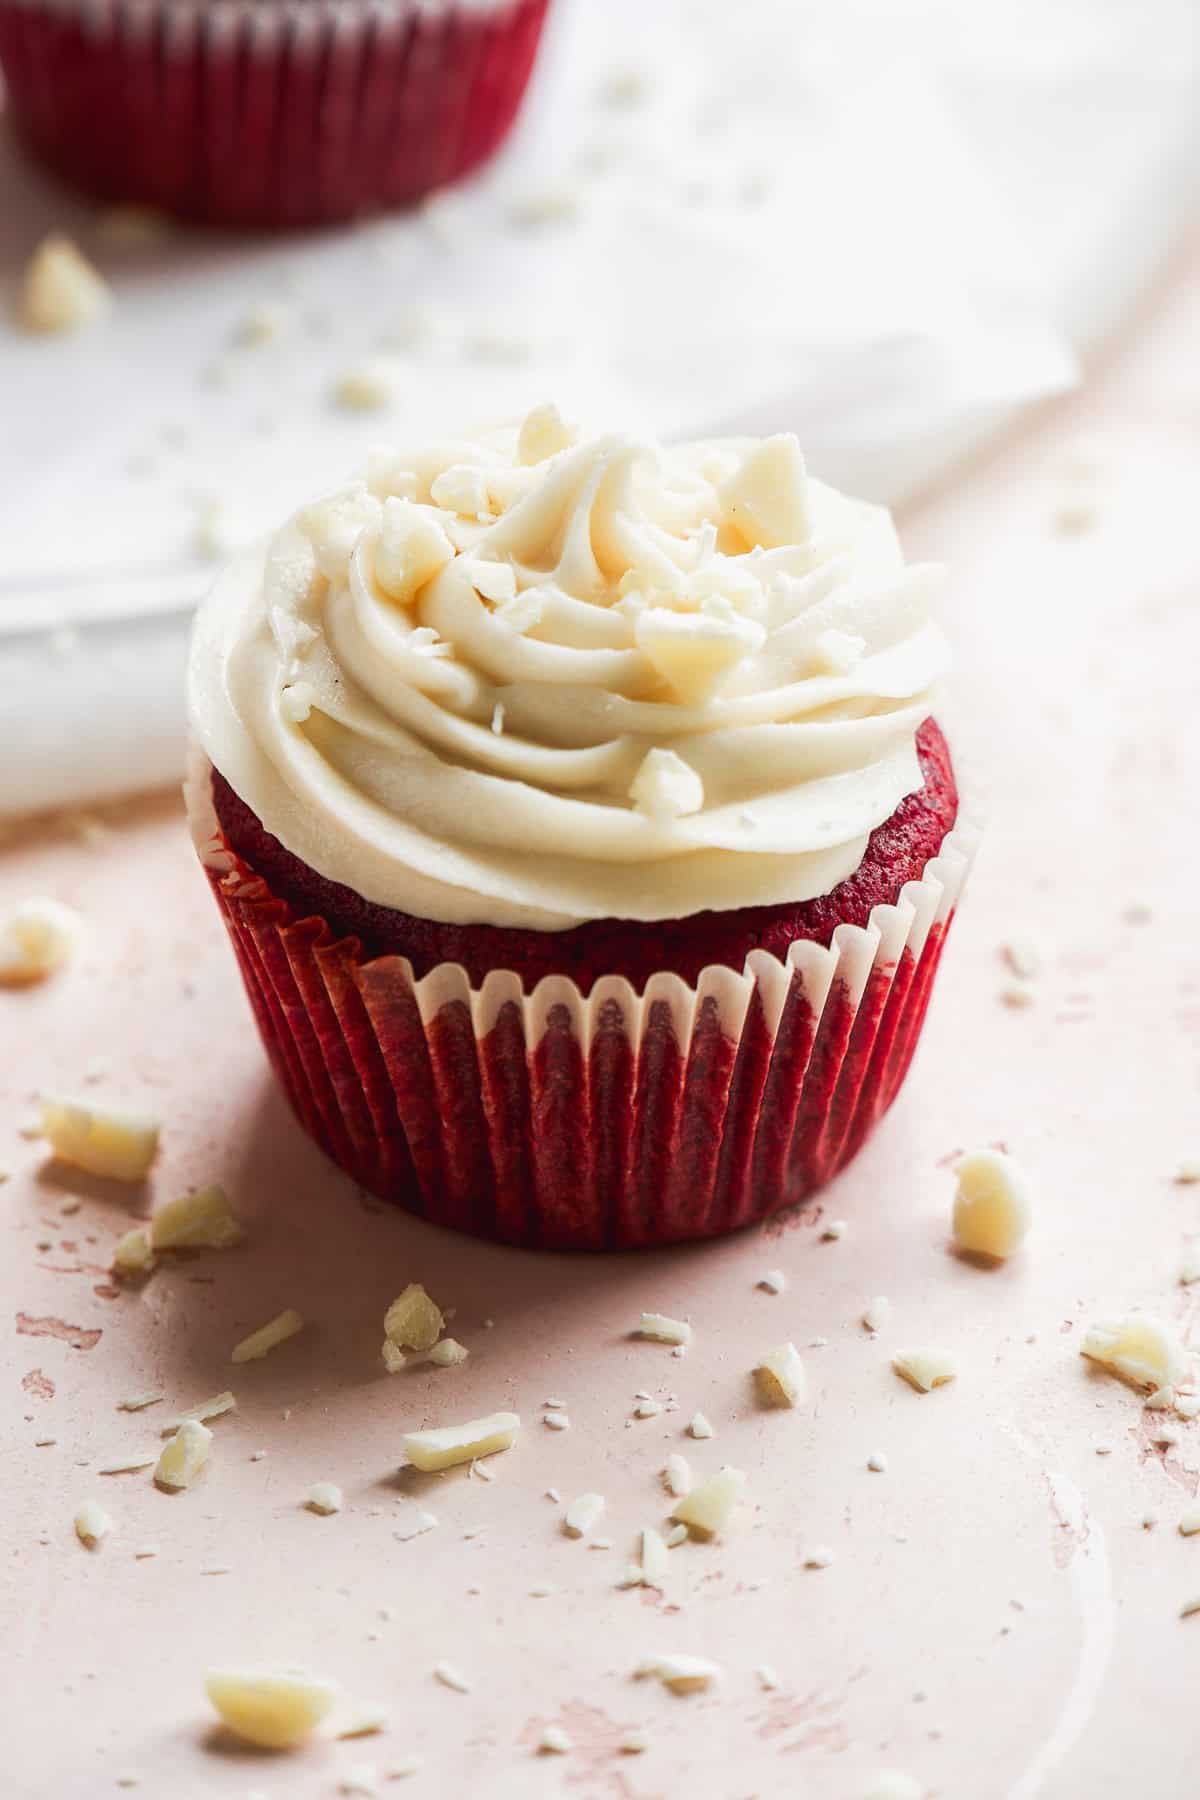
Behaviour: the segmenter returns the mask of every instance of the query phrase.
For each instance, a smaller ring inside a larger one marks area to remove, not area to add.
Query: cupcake
[[[495,150],[510,128],[529,78],[548,0],[135,0],[0,0],[0,59],[15,131],[53,172],[101,200],[146,205],[200,221],[243,227],[311,226],[406,204],[463,175]]]
[[[515,1244],[587,1248],[651,1245],[727,1232],[806,1198],[849,1160],[896,1095],[913,1053],[972,848],[947,743],[930,710],[948,651],[928,608],[936,570],[905,566],[888,514],[809,479],[793,436],[658,447],[618,433],[580,441],[553,407],[538,407],[517,430],[370,457],[364,477],[300,510],[267,546],[227,570],[198,614],[191,658],[189,811],[197,849],[228,929],[265,1048],[304,1128],[361,1185],[433,1221]]]

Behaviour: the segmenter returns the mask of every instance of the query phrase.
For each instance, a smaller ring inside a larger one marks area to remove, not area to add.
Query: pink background
[[[100,845],[58,825],[14,833],[0,855],[0,905],[48,891],[81,909],[90,939],[74,966],[38,991],[0,995],[0,1219],[3,1255],[5,1553],[0,1581],[6,1794],[90,1800],[134,1776],[148,1795],[317,1800],[355,1763],[426,1759],[403,1793],[444,1796],[854,1800],[878,1768],[905,1769],[946,1800],[1172,1797],[1194,1791],[1200,1623],[1177,1612],[1200,1588],[1200,1543],[1175,1532],[1200,1472],[1200,1423],[1165,1457],[1135,1396],[1077,1357],[1084,1323],[1138,1305],[1188,1326],[1200,1296],[1175,1282],[1183,1245],[1200,1227],[1200,1189],[1171,1183],[1179,1159],[1199,1155],[1200,962],[1195,937],[1200,555],[1196,527],[1200,255],[1180,260],[1082,396],[1047,413],[903,522],[909,552],[951,564],[947,617],[960,649],[955,739],[988,786],[993,823],[955,930],[918,1062],[896,1110],[824,1202],[847,1236],[823,1243],[812,1220],[702,1249],[589,1261],[511,1253],[447,1236],[364,1201],[303,1138],[272,1086],[174,795],[111,813]],[[230,1748],[212,1729],[201,1680],[211,1662],[301,1661],[393,1711],[385,1736],[272,1758]],[[76,1178],[21,1135],[38,1088],[148,1106],[164,1119],[163,1153],[144,1192]],[[947,1252],[952,1153],[1000,1140],[1027,1164],[1038,1197],[1035,1233],[1012,1265],[987,1273]],[[663,1595],[615,1588],[639,1530],[667,1511],[658,1471],[675,1448],[701,1473],[730,1461],[748,1472],[747,1504],[722,1542],[676,1549]],[[114,1240],[150,1202],[219,1178],[249,1227],[244,1249],[162,1267],[142,1290],[115,1294],[105,1272]],[[167,1413],[230,1384],[239,1410],[216,1423],[212,1464],[192,1492],[168,1499],[143,1474],[99,1477],[97,1462],[153,1443]],[[402,1433],[504,1406],[523,1415],[518,1447],[492,1463],[495,1480],[397,1475]],[[385,1376],[377,1359],[383,1308],[409,1279],[452,1306],[468,1364]],[[747,1373],[761,1351],[790,1336],[805,1356],[810,1393],[793,1413],[758,1411]],[[696,1650],[722,1663],[720,1687],[684,1700],[630,1674],[654,1650]],[[962,1363],[956,1384],[922,1398],[890,1373],[889,1353],[914,1342],[950,1346]],[[548,1487],[607,1495],[606,1552],[564,1538]],[[1028,1010],[1006,1008],[999,945],[1018,932],[1035,938],[1045,961]],[[309,1328],[262,1363],[230,1368],[232,1343],[288,1304]],[[691,1316],[696,1339],[685,1359],[627,1336],[642,1308]],[[1054,529],[1086,446],[1097,519],[1081,534]],[[76,1543],[71,1515],[89,1495],[108,1506],[117,1529],[95,1554]],[[406,1494],[438,1515],[436,1531],[403,1544],[392,1535]],[[300,1504],[318,1478],[343,1485],[345,1511],[322,1520]],[[857,1321],[875,1293],[891,1297],[894,1323],[874,1341]],[[137,1416],[114,1410],[120,1397],[156,1385],[168,1403]],[[576,1741],[566,1759],[533,1754],[550,1720]],[[556,1435],[539,1422],[547,1396],[565,1400],[573,1428]],[[641,1387],[680,1410],[629,1423]],[[432,1681],[442,1658],[472,1677],[465,1697]],[[717,1426],[708,1445],[680,1435],[696,1406]],[[621,1758],[617,1742],[635,1724],[649,1732],[648,1754]],[[771,1265],[790,1280],[778,1298],[754,1288]],[[833,1549],[830,1569],[802,1569],[812,1543]],[[777,1669],[778,1691],[759,1691],[760,1663]]]

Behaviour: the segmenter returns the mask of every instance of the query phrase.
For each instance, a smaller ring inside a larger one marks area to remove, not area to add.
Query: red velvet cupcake
[[[308,226],[404,205],[462,176],[496,150],[512,124],[530,74],[549,0],[0,0],[0,55],[11,117],[18,134],[53,172],[101,200],[150,206],[191,219],[236,227]]]
[[[200,613],[194,641],[190,695],[197,750],[188,795],[196,842],[232,940],[264,1044],[302,1123],[336,1161],[369,1189],[437,1222],[524,1245],[609,1249],[715,1235],[799,1201],[841,1169],[894,1098],[911,1058],[971,851],[947,743],[928,713],[945,646],[927,611],[929,570],[905,569],[887,516],[808,480],[793,438],[727,441],[661,451],[614,435],[578,445],[554,409],[537,409],[517,433],[373,458],[365,479],[298,513],[265,553],[229,570]]]

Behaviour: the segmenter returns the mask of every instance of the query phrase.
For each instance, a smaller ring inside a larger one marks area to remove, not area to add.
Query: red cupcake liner
[[[918,881],[907,883],[896,904],[875,906],[868,927],[840,925],[828,947],[803,940],[783,960],[754,950],[742,971],[709,966],[693,987],[667,971],[650,978],[641,997],[623,977],[601,977],[586,998],[566,976],[547,976],[527,995],[516,973],[496,970],[474,987],[460,964],[441,964],[419,980],[403,956],[364,957],[356,938],[334,938],[323,918],[300,917],[228,846],[212,808],[210,764],[199,758],[187,787],[194,840],[231,938],[263,1043],[301,1124],[334,1161],[370,1191],[438,1224],[513,1244],[563,1249],[624,1249],[718,1235],[764,1219],[818,1189],[847,1163],[896,1096],[916,1047],[946,935],[974,852],[977,830],[960,819]]]
[[[101,200],[146,205],[205,222],[247,227],[308,226],[404,205],[460,177],[498,148],[516,116],[532,67],[549,0],[199,0],[0,0],[0,61],[7,83],[9,112],[20,136],[53,172]]]

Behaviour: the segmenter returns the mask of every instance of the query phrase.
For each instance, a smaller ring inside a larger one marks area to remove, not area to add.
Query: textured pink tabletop
[[[423,1796],[856,1800],[879,1769],[906,1771],[942,1800],[1161,1800],[1195,1793],[1200,1622],[1178,1612],[1200,1589],[1200,1541],[1176,1533],[1200,1472],[1200,1422],[1164,1455],[1137,1397],[1078,1357],[1085,1322],[1137,1306],[1192,1324],[1200,1295],[1177,1284],[1182,1248],[1200,1229],[1200,1188],[1171,1182],[1178,1161],[1200,1154],[1200,956],[1196,942],[1200,541],[1197,529],[1200,261],[1192,258],[1153,297],[1086,395],[1041,418],[905,524],[910,551],[952,564],[948,618],[960,646],[958,741],[984,770],[993,817],[912,1077],[892,1116],[824,1201],[846,1235],[827,1243],[812,1219],[708,1248],[620,1259],[535,1257],[474,1245],[367,1204],[302,1137],[273,1087],[173,797],[110,815],[102,844],[57,828],[16,836],[0,855],[0,903],[50,891],[87,915],[90,941],[75,965],[37,991],[0,996],[0,1222],[5,1339],[0,1786],[4,1796],[96,1800],[126,1780],[155,1800],[333,1797],[355,1764],[375,1764],[382,1792]],[[201,1680],[212,1662],[300,1661],[392,1711],[385,1734],[274,1757],[233,1749],[214,1731]],[[162,1114],[164,1151],[144,1192],[73,1177],[21,1133],[39,1088],[127,1100]],[[948,1253],[949,1157],[992,1140],[1024,1159],[1037,1190],[1036,1226],[1022,1255],[989,1273]],[[208,1180],[224,1181],[249,1229],[244,1249],[164,1267],[139,1291],[117,1292],[105,1265],[132,1212]],[[748,1472],[747,1504],[722,1542],[674,1549],[664,1593],[617,1589],[638,1529],[666,1513],[659,1471],[673,1449],[703,1472],[729,1461]],[[212,1463],[193,1491],[168,1499],[142,1474],[99,1476],[104,1458],[155,1443],[165,1414],[230,1384],[239,1409],[216,1423]],[[489,1465],[494,1477],[397,1475],[402,1432],[506,1406],[523,1415],[519,1444]],[[411,1279],[454,1308],[467,1364],[384,1375],[377,1358],[384,1306]],[[810,1394],[793,1413],[757,1410],[747,1374],[760,1352],[789,1337],[802,1349]],[[630,1674],[647,1652],[699,1651],[723,1665],[717,1688],[685,1699]],[[889,1370],[891,1351],[925,1341],[953,1348],[962,1368],[954,1385],[920,1397]],[[604,1493],[609,1550],[567,1540],[547,1488]],[[266,1361],[230,1368],[234,1341],[289,1304],[310,1323]],[[999,945],[1027,933],[1044,957],[1029,1009],[1006,1008]],[[643,1308],[690,1316],[695,1342],[684,1359],[627,1335]],[[108,1506],[116,1530],[93,1554],[74,1539],[72,1514],[89,1495]],[[428,1536],[398,1542],[397,1515],[411,1493],[439,1520]],[[321,1519],[301,1506],[316,1479],[344,1487],[345,1510]],[[1098,513],[1089,530],[1056,530],[1056,514],[1082,491]],[[893,1300],[893,1325],[872,1339],[859,1315],[877,1293]],[[157,1385],[168,1401],[137,1416],[115,1410],[121,1397]],[[552,1720],[575,1741],[566,1758],[534,1754]],[[638,1389],[679,1407],[631,1423]],[[471,1678],[465,1696],[432,1679],[444,1659]],[[709,1444],[682,1435],[697,1406],[717,1428]],[[569,1432],[540,1423],[548,1396],[567,1403]],[[406,1785],[383,1776],[411,1753],[425,1765]],[[633,1725],[649,1733],[644,1756],[617,1752]],[[775,1298],[754,1285],[771,1265],[789,1278]],[[833,1551],[831,1567],[803,1568],[814,1543]]]

